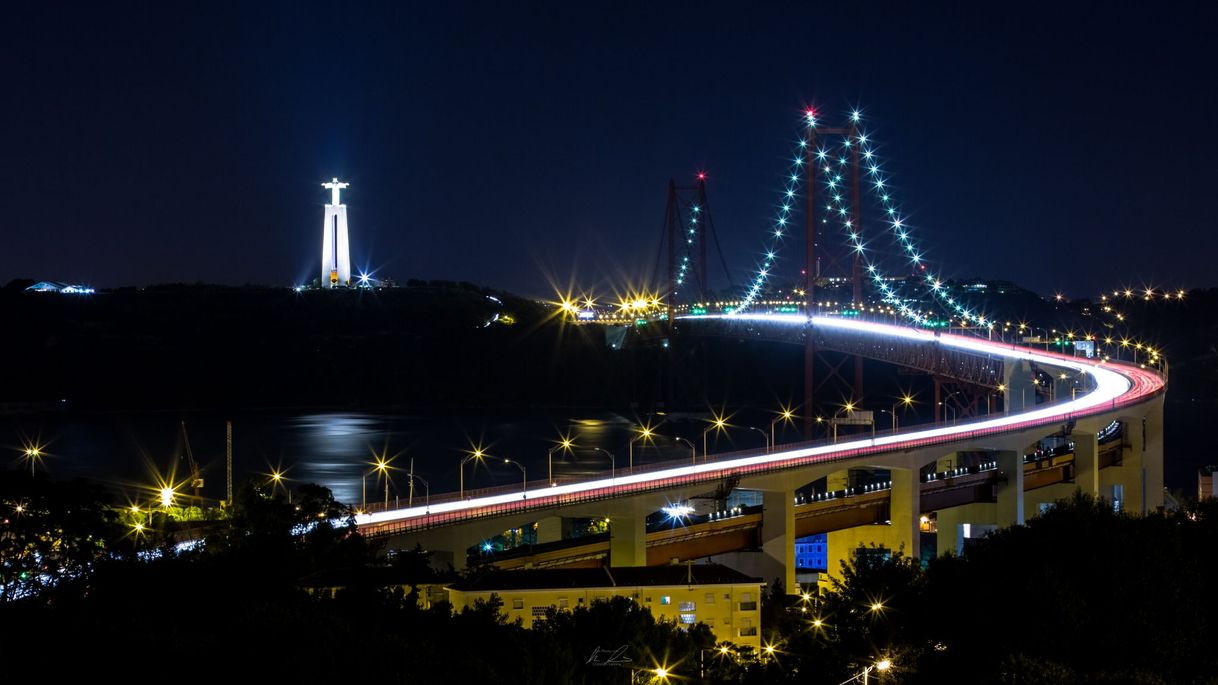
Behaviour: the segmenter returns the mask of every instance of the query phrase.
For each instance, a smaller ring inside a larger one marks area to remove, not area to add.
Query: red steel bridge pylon
[[[730,284],[731,278],[715,231],[706,190],[706,174],[699,171],[694,185],[678,186],[672,178],[669,182],[664,227],[667,245],[667,278],[664,296],[670,328],[674,320],[674,312],[679,298],[697,302],[706,302],[710,297],[709,278],[708,245],[713,240]]]
[[[803,284],[805,311],[810,318],[815,312],[816,305],[815,292],[817,281],[822,278],[819,229],[817,196],[818,168],[823,162],[818,154],[819,140],[835,137],[843,139],[849,152],[848,181],[850,196],[849,219],[856,233],[863,236],[860,161],[860,145],[848,143],[859,140],[857,120],[853,118],[848,126],[835,128],[814,126],[810,127],[804,149],[804,160],[806,199],[805,264],[803,272]],[[804,371],[804,435],[811,437],[814,423],[815,381],[814,366],[817,355],[814,335],[809,331],[805,338]],[[863,268],[859,253],[852,254],[850,276],[853,308],[863,308]],[[863,358],[855,355],[854,360],[854,378],[851,387],[852,400],[857,402],[863,398]],[[830,365],[830,375],[838,375],[839,366]],[[840,261],[829,255],[831,265]],[[811,108],[807,113],[810,119],[815,113]]]

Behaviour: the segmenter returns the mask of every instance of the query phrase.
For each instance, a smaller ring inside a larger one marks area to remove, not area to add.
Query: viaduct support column
[[[537,525],[536,540],[537,544],[541,544],[560,541],[567,536],[569,523],[567,519],[558,516],[554,516],[538,520]]]
[[[1146,414],[1143,433],[1144,447],[1142,458],[1142,475],[1143,487],[1140,492],[1144,496],[1137,509],[1146,514],[1160,510],[1164,505],[1163,429],[1164,425],[1163,400],[1161,396]]]
[[[1080,431],[1075,431],[1070,434],[1070,438],[1074,443],[1074,472],[1076,486],[1084,493],[1093,497],[1100,497],[1100,466],[1098,460],[1099,451],[1096,433]]]
[[[796,580],[795,541],[794,490],[764,491],[763,499],[762,549],[766,565],[773,569],[770,576],[766,577],[767,581],[775,576],[783,580],[786,594],[799,594],[799,587]]]
[[[826,492],[831,493],[848,489],[850,485],[850,477],[849,470],[841,470],[829,474],[826,478]]]
[[[912,469],[891,469],[890,509],[889,516],[894,542],[896,549],[902,549],[905,555],[915,559],[921,556],[920,543],[921,537],[920,524],[921,508],[919,471]]]
[[[619,567],[626,566],[645,566],[647,561],[646,552],[646,517],[641,515],[610,517],[610,554],[609,561],[611,566]]]
[[[1023,525],[1025,521],[1024,500],[1024,472],[1022,455],[1016,451],[1002,451],[997,454],[999,477],[996,514],[997,526],[1002,527],[1014,525]]]

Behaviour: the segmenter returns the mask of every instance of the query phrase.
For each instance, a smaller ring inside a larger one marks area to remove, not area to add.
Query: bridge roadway
[[[812,327],[831,330],[836,337],[859,337],[858,349],[882,348],[886,343],[923,346],[929,356],[943,350],[1003,361],[1009,413],[950,426],[921,427],[863,438],[852,437],[835,444],[821,442],[784,446],[781,451],[716,454],[703,463],[658,464],[610,477],[546,487],[549,483],[530,483],[525,494],[513,487],[434,497],[428,505],[357,515],[358,528],[369,536],[389,536],[391,547],[423,547],[452,554],[455,567],[465,566],[464,549],[485,537],[534,521],[550,540],[562,517],[610,517],[610,556],[614,565],[647,564],[645,517],[669,502],[681,501],[730,485],[764,492],[761,547],[754,573],[787,578],[787,588],[794,588],[795,490],[820,478],[833,478],[852,468],[886,469],[892,473],[888,525],[853,528],[830,535],[831,556],[842,556],[858,544],[870,542],[916,554],[921,494],[916,473],[961,451],[992,451],[1004,484],[989,511],[976,511],[976,504],[941,510],[938,517],[956,531],[959,523],[1006,525],[1024,522],[1022,453],[1047,434],[1069,431],[1085,468],[1076,469],[1076,485],[1085,492],[1121,499],[1126,509],[1140,514],[1153,510],[1162,503],[1162,400],[1166,385],[1165,376],[1147,368],[1077,358],[999,342],[853,319],[813,316]],[[1024,408],[1016,393],[1030,384],[1030,363],[1085,378],[1090,391],[1070,400]],[[1124,423],[1126,452],[1120,467],[1107,469],[1101,478],[1096,435],[1114,419]],[[790,327],[807,326],[807,317],[741,315],[725,318]]]
[[[703,516],[673,520],[669,526],[646,533],[647,565],[662,565],[674,560],[697,559],[755,548],[761,545],[762,507],[747,507],[737,511],[722,512],[715,516]],[[860,526],[886,524],[889,519],[889,487],[878,487],[845,494],[796,499],[795,508],[795,538],[832,532]],[[489,556],[488,561],[500,569],[601,566],[609,557],[609,535],[599,534],[535,545],[526,545]],[[968,504],[994,502],[995,489],[1001,485],[996,463],[976,470],[936,472],[933,477],[921,483],[920,503],[924,514]],[[1074,456],[1072,452],[1024,463],[1024,493],[1052,485],[1073,483]],[[1101,469],[1120,465],[1121,441],[1100,445],[1099,465]]]

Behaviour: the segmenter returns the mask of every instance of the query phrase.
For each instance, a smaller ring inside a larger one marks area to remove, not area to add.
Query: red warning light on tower
[[[700,170],[697,174],[697,179],[700,181],[705,181],[706,179],[706,173]]]

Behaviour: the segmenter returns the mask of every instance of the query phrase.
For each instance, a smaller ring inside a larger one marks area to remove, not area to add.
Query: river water
[[[609,469],[609,456],[590,448],[601,447],[613,454],[618,470],[628,463],[628,442],[638,428],[638,418],[601,410],[571,414],[533,413],[484,415],[473,413],[405,414],[363,411],[306,411],[302,412],[255,412],[232,415],[156,413],[124,414],[54,414],[0,419],[0,445],[9,452],[8,463],[20,465],[25,444],[40,444],[45,456],[37,467],[57,479],[83,477],[100,482],[129,497],[147,498],[154,483],[172,475],[179,484],[189,477],[181,424],[184,419],[191,449],[204,477],[203,498],[218,499],[225,497],[225,421],[232,420],[235,484],[250,478],[263,479],[273,470],[284,470],[291,483],[316,483],[329,487],[342,502],[361,503],[365,477],[378,454],[394,459],[389,498],[406,497],[409,467],[437,493],[457,490],[459,462],[478,444],[491,456],[484,465],[466,465],[465,488],[472,489],[520,482],[522,473],[504,458],[524,463],[530,482],[547,478],[547,452],[565,434],[578,446],[572,454],[554,453],[555,478],[586,476]],[[691,447],[671,438],[680,436],[700,447],[705,414],[651,417],[652,425],[660,425],[660,435],[654,445],[635,444],[635,465],[689,456]],[[711,443],[711,451],[762,447],[764,436],[742,427]],[[367,501],[378,502],[384,498],[384,481],[374,474],[367,476]],[[751,424],[768,429],[768,417],[759,413]],[[799,439],[792,429],[785,439]]]

